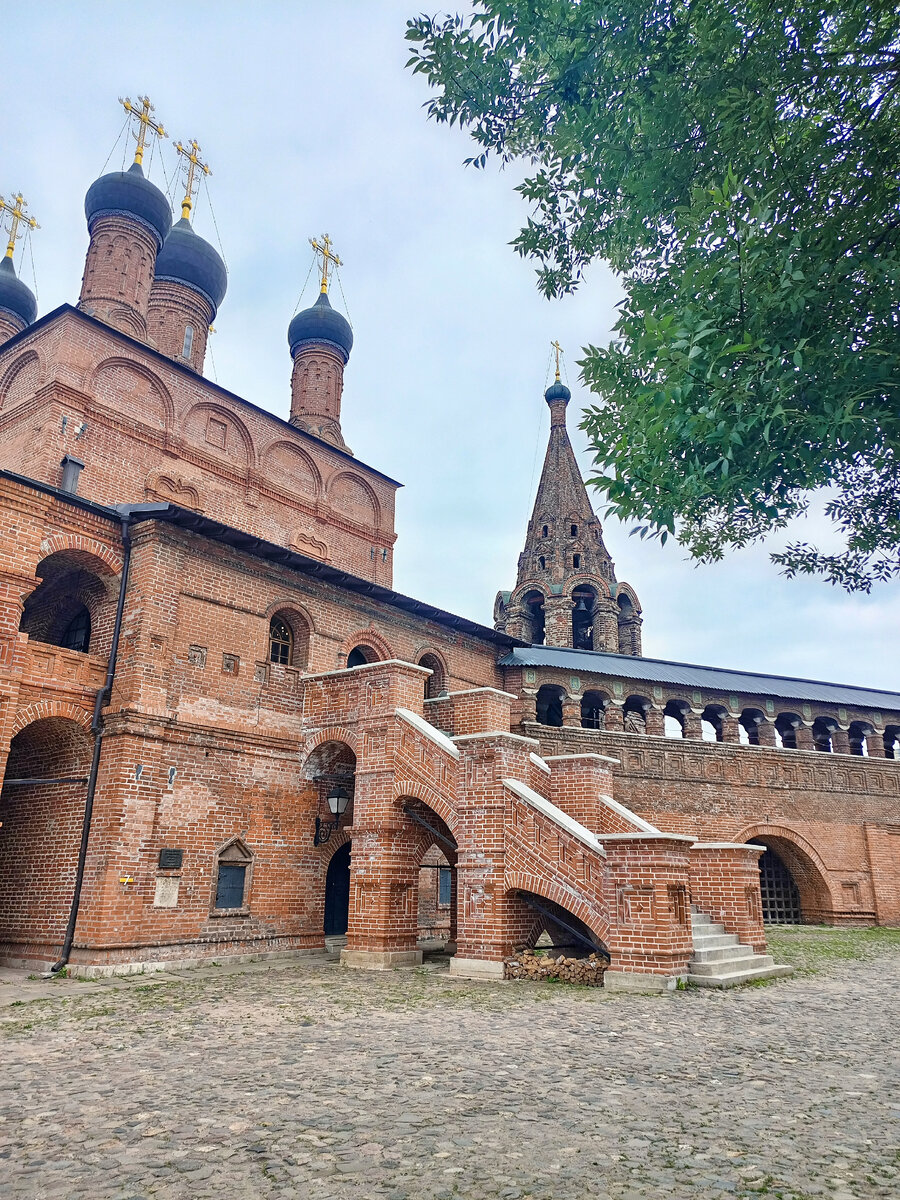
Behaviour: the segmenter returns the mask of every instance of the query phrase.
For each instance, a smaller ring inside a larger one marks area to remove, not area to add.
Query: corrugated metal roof
[[[738,693],[893,711],[900,711],[900,693],[818,681],[771,675],[603,652],[538,646],[513,649],[499,661],[501,666],[536,667],[553,667],[564,670],[653,683],[663,683]]]

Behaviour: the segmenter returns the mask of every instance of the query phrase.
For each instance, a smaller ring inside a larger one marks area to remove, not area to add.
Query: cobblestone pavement
[[[835,959],[816,974],[728,993],[690,991],[667,996],[614,995],[550,984],[467,984],[427,969],[381,974],[348,971],[317,957],[274,966],[226,967],[83,987],[63,982],[38,986],[49,999],[30,998],[0,1007],[2,1086],[0,1090],[0,1192],[6,1200],[53,1198],[202,1200],[207,1197],[438,1198],[565,1200],[587,1196],[631,1200],[647,1197],[896,1197],[900,1191],[898,1021],[899,937],[859,960]]]

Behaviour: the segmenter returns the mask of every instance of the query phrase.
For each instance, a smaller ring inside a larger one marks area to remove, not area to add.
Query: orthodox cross
[[[341,259],[331,250],[332,244],[328,235],[324,233],[321,244],[314,238],[308,239],[317,256],[321,256],[321,293],[327,293],[329,272],[335,267],[344,265]]]
[[[27,215],[26,211],[27,203],[20,192],[13,197],[12,203],[7,202],[4,197],[0,195],[0,213],[9,213],[9,223],[7,227],[9,234],[5,257],[9,258],[13,257],[16,241],[24,235],[18,232],[19,225],[23,224],[30,229],[35,229],[40,227],[35,219]]]
[[[562,350],[560,344],[557,340],[551,342],[551,346],[554,350],[555,354],[555,378],[558,382],[560,379],[560,357]]]
[[[199,157],[201,148],[196,140],[191,140],[186,148],[181,142],[175,143],[174,147],[178,154],[185,158],[185,194],[182,204],[182,219],[189,219],[192,207],[194,192],[199,186],[201,176],[211,176],[211,170]]]
[[[133,119],[137,121],[137,129],[131,132],[137,142],[135,154],[135,163],[141,165],[148,135],[159,137],[164,137],[168,136],[161,123],[154,121],[151,115],[155,110],[148,96],[139,96],[140,108],[133,104],[128,97],[120,98],[120,102]]]

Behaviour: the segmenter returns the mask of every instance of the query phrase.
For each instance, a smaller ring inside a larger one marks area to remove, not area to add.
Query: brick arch
[[[543,596],[545,603],[550,595],[549,589],[546,588],[537,583],[526,583],[516,588],[510,595],[506,605],[507,609],[514,605],[521,605],[524,597],[534,592],[538,593]]]
[[[611,594],[609,586],[604,580],[597,576],[588,572],[580,572],[571,576],[566,582],[563,594],[571,598],[574,590],[580,587],[588,587],[596,593],[598,600],[610,598]]]
[[[394,780],[393,789],[393,802],[399,806],[399,801],[403,799],[416,799],[432,810],[444,822],[459,845],[458,826],[458,817],[452,802],[422,781],[404,778]]]
[[[271,621],[272,617],[280,611],[293,612],[305,620],[311,632],[318,632],[308,607],[298,603],[294,598],[283,598],[270,604],[265,611],[265,619],[267,623]]]
[[[319,746],[327,742],[340,742],[347,746],[355,754],[358,763],[360,755],[359,740],[354,732],[342,726],[334,726],[319,730],[305,741],[299,753],[299,760],[302,765],[306,763],[311,753]]]
[[[36,721],[51,718],[60,718],[70,720],[86,731],[90,731],[92,715],[92,708],[82,708],[72,703],[54,700],[39,701],[18,712],[14,718],[10,733],[11,738]]]
[[[789,826],[764,823],[756,823],[745,828],[735,840],[740,843],[753,842],[757,837],[765,844],[774,843],[771,847],[782,859],[781,846],[785,845],[796,854],[804,870],[797,872],[797,861],[785,862],[800,893],[801,905],[805,913],[808,908],[813,916],[826,914],[840,908],[829,879],[829,872],[815,847],[804,837]],[[810,866],[815,873],[811,877],[806,874]],[[817,899],[825,903],[817,903]]]
[[[75,551],[91,555],[108,569],[102,574],[120,575],[122,567],[122,560],[119,552],[99,541],[83,535],[57,532],[42,541],[40,547],[41,561],[53,554],[65,551]]]
[[[159,376],[138,361],[121,356],[111,356],[98,363],[88,378],[86,390],[96,399],[107,401],[110,407],[115,407],[114,396],[108,397],[102,394],[102,373],[112,374],[116,371],[124,371],[141,378],[149,385],[156,399],[160,402],[163,412],[163,428],[168,430],[173,427],[175,420],[175,409],[171,394]],[[128,309],[116,310],[115,316],[129,323],[134,322],[134,314]]]
[[[346,510],[345,514],[350,520],[365,526],[371,525],[376,529],[381,527],[382,521],[381,505],[375,492],[365,479],[352,471],[340,471],[328,480],[326,492],[326,499],[330,505],[334,503],[341,504],[340,491],[347,493],[343,498]]]
[[[349,842],[352,842],[352,838],[348,831],[347,827],[341,826],[329,839],[322,848],[322,853],[320,861],[321,865],[326,873],[331,860],[336,852]]]
[[[366,629],[357,632],[345,640],[339,653],[339,661],[341,666],[346,666],[346,660],[351,650],[358,645],[369,645],[378,653],[379,657],[377,661],[383,661],[390,660],[396,657],[392,649],[380,634],[371,626]]]
[[[293,459],[302,470],[307,472],[311,484],[309,488],[299,487],[301,493],[315,500],[322,493],[322,476],[314,460],[306,451],[288,439],[279,438],[272,441],[259,451],[259,459],[261,470],[268,480],[280,481],[277,477],[280,467],[293,476],[295,468],[290,465]],[[289,482],[285,478],[284,485]]]
[[[599,917],[595,908],[583,900],[574,898],[569,890],[556,882],[524,872],[505,872],[504,879],[507,898],[513,892],[524,892],[536,895],[552,902],[579,920],[590,929],[606,948],[610,950],[610,923],[607,917]]]
[[[12,363],[0,378],[0,410],[5,405],[19,376],[30,367],[35,368],[32,381],[26,384],[28,388],[35,387],[39,384],[43,374],[41,359],[38,354],[33,348],[29,348]],[[29,397],[15,395],[13,399],[13,404]]]
[[[231,410],[225,406],[208,401],[201,401],[191,406],[185,413],[181,425],[187,439],[206,453],[236,460],[237,456],[231,452],[207,443],[204,437],[198,436],[198,430],[189,428],[193,418],[214,415],[220,416],[229,426],[233,427],[242,443],[244,452],[244,464],[248,469],[255,468],[257,456],[252,436],[243,421]]]
[[[641,605],[636,593],[630,584],[626,583],[618,583],[616,587],[616,592],[615,597],[617,601],[623,596],[627,596],[631,602],[632,606],[636,613],[641,613]]]

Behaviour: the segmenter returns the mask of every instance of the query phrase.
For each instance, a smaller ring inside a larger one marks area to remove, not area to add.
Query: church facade
[[[317,243],[323,273],[318,301],[290,322],[291,416],[286,422],[203,377],[206,338],[228,284],[220,256],[191,227],[192,178],[203,165],[192,143],[181,221],[137,163],[92,183],[85,200],[89,244],[79,300],[40,317],[8,254],[0,269],[0,950],[6,963],[64,964],[95,973],[323,948],[326,935],[347,936],[341,959],[349,966],[388,967],[420,962],[422,934],[444,938],[456,973],[500,978],[509,955],[546,932],[556,944],[603,957],[607,986],[673,986],[678,978],[716,978],[692,925],[708,917],[745,950],[746,971],[778,972],[765,953],[765,920],[900,924],[900,695],[643,658],[638,592],[618,580],[565,431],[569,392],[558,379],[548,390],[551,440],[513,591],[499,593],[491,628],[393,591],[395,481],[358,459],[344,439],[340,409],[353,332],[329,301],[330,242]],[[139,118],[139,152],[152,123],[147,105]]]

